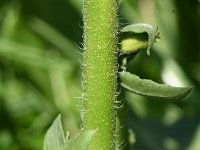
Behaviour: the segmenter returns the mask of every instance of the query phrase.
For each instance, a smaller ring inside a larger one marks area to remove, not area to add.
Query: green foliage
[[[63,150],[65,146],[65,144],[68,139],[68,137],[65,138],[64,132],[63,132],[61,120],[61,116],[59,115],[54,121],[53,123],[47,132],[46,137],[45,135],[44,146],[44,150]]]
[[[81,83],[81,69],[79,61],[82,61],[82,44],[82,14],[81,10],[82,0],[42,0],[38,1],[34,0],[2,0],[0,3],[0,150],[42,150],[44,138],[47,130],[57,114],[62,114],[64,131],[69,131],[71,138],[77,135],[80,124],[80,111],[82,104],[77,97],[81,97],[82,90]],[[199,117],[200,109],[200,69],[200,50],[199,41],[200,37],[199,22],[199,12],[200,8],[199,1],[181,0],[160,1],[160,0],[141,1],[137,0],[123,0],[120,4],[119,23],[119,27],[135,23],[142,22],[148,23],[155,27],[159,26],[159,31],[163,39],[160,43],[154,45],[151,57],[147,57],[144,53],[138,53],[134,60],[129,62],[125,67],[131,74],[135,74],[143,78],[148,78],[160,83],[176,86],[186,86],[194,85],[195,87],[182,103],[163,103],[160,101],[150,101],[151,97],[141,96],[127,90],[124,93],[129,111],[126,127],[133,132],[136,138],[136,142],[130,146],[130,149],[155,150],[165,149],[166,150],[190,150],[199,149],[199,133],[200,122]],[[118,105],[118,111],[125,105],[123,102]],[[147,40],[147,33],[142,33],[145,37]],[[124,123],[120,128],[119,132],[124,127]],[[118,144],[123,148],[124,144]],[[129,137],[127,133],[125,137]]]
[[[67,145],[65,149],[68,150],[68,149],[71,150],[88,150],[89,144],[90,144],[92,139],[94,138],[97,131],[98,130],[91,130],[87,131],[82,131],[78,137],[74,139],[69,140],[66,145]]]
[[[78,123],[80,120],[79,114],[76,107],[78,102],[75,97],[81,92],[80,75],[80,70],[78,57],[79,48],[72,42],[72,39],[67,38],[67,35],[59,32],[60,28],[57,26],[51,27],[53,26],[50,22],[46,23],[44,18],[41,18],[42,12],[37,11],[36,15],[30,8],[29,13],[25,13],[25,2],[13,2],[7,1],[0,6],[0,55],[0,136],[0,149],[4,150],[11,149],[15,150],[36,149],[42,149],[44,136],[49,125],[56,114],[60,113],[64,114],[65,126],[69,132],[74,131],[72,135],[76,135]],[[47,29],[50,35],[49,39],[55,38],[54,43],[46,37],[40,35],[45,35]],[[33,26],[43,30],[39,33],[32,29],[32,28]],[[34,0],[33,5],[28,5],[33,7],[38,3]],[[44,7],[50,9],[50,5]],[[38,22],[38,17],[42,19]],[[77,28],[79,29],[78,21],[77,24]],[[30,14],[27,16],[24,14]]]
[[[121,49],[122,53],[128,54],[126,53],[131,53],[136,52],[141,49],[145,49],[147,50],[147,54],[150,55],[150,50],[152,49],[154,42],[160,38],[159,36],[159,32],[156,30],[150,25],[146,24],[138,23],[139,24],[134,24],[123,27],[120,31],[122,33],[121,44]]]
[[[61,115],[58,115],[56,119],[54,121],[50,128],[49,128],[45,137],[44,144],[44,150],[87,150],[89,144],[92,138],[96,132],[95,130],[85,131],[81,132],[79,136],[74,139],[69,139],[69,135],[66,136],[68,137],[65,137],[62,126],[61,119]]]
[[[150,80],[145,79],[141,79],[137,76],[125,71],[120,72],[121,86],[128,90],[138,94],[151,97],[161,99],[159,100],[172,101],[177,101],[183,98],[191,91],[192,87],[173,87],[168,85],[160,84],[157,83]],[[159,32],[156,30],[151,26],[147,24],[134,24],[123,27],[121,30],[122,35],[120,44],[121,46],[121,51],[122,55],[126,55],[125,56],[122,61],[122,68],[126,69],[127,61],[126,59],[137,54],[137,52],[141,49],[145,49],[147,50],[147,54],[150,55],[150,50],[152,49],[154,42],[160,38],[159,36]]]
[[[126,68],[128,61],[134,58],[138,52],[142,49],[146,49],[148,55],[150,55],[150,52],[153,46],[154,42],[156,42],[160,37],[159,33],[157,29],[156,30],[150,25],[142,23],[137,23],[139,24],[134,24],[123,27],[120,31],[120,38],[119,42],[120,50],[120,58],[118,59],[122,70],[126,70]]]
[[[121,74],[120,72],[121,86],[124,87],[126,89],[131,91],[137,94],[151,97],[170,102],[173,102],[181,100],[183,98],[191,91],[192,87],[175,87],[167,85],[161,84],[159,84],[153,81],[145,79],[141,79],[137,76],[128,72],[122,72]]]

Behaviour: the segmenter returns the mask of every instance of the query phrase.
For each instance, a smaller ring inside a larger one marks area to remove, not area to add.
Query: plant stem
[[[114,108],[116,96],[117,76],[116,58],[117,46],[117,0],[84,0],[84,60],[84,94],[85,112],[84,116],[83,123],[84,130],[91,129],[99,129],[89,146],[89,150],[100,149],[104,149],[108,150],[114,148],[115,121],[116,117]]]
[[[127,104],[125,100],[125,95],[123,94],[125,94],[123,89],[119,90],[121,91],[119,96],[118,97],[118,101],[117,105],[118,109],[117,108],[117,113],[116,130],[117,128],[116,135],[117,135],[116,138],[116,150],[128,150],[129,148],[129,144],[128,140],[129,136],[127,124],[127,115],[128,113]]]

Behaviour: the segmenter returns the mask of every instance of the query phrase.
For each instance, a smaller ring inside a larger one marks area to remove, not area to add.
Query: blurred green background
[[[69,130],[71,136],[76,135],[77,131],[81,128],[80,121],[81,100],[82,92],[81,79],[82,65],[82,36],[83,32],[82,13],[82,0],[0,0],[0,150],[43,150],[43,141],[45,133],[56,116],[61,112],[65,131]],[[128,124],[130,130],[136,138],[131,137],[132,149],[141,150],[200,150],[200,31],[200,0],[122,0],[119,13],[119,27],[124,26],[128,24],[141,22],[148,23],[159,29],[162,39],[160,42],[155,44],[150,57],[144,52],[135,58],[128,66],[129,71],[138,75],[142,78],[147,78],[162,83],[178,86],[194,85],[195,87],[191,93],[181,103],[165,103],[126,92],[126,98],[129,107]]]

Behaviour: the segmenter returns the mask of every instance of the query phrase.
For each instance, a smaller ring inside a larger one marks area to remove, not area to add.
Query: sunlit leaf
[[[66,142],[66,141],[62,127],[61,120],[61,115],[58,115],[58,116],[55,120],[50,128],[49,128],[45,137],[44,144],[44,150],[61,150],[63,149]]]
[[[120,74],[121,82],[121,86],[128,90],[140,95],[142,95],[157,98],[161,100],[172,101],[174,101],[179,100],[183,98],[191,91],[192,87],[173,87],[168,85],[160,84],[157,83],[153,81],[145,79],[140,79],[139,77],[128,72],[123,72]]]
[[[69,149],[70,150],[87,150],[88,148],[88,146],[91,140],[97,131],[98,130],[88,130],[90,131],[85,131],[83,132],[75,139],[70,140],[67,145],[67,150]]]
[[[65,138],[64,132],[62,126],[61,119],[61,115],[58,115],[56,119],[54,121],[50,128],[49,128],[45,137],[44,144],[44,150],[87,150],[89,144],[91,140],[97,131],[98,130],[90,130],[81,132],[78,137],[77,137],[73,139],[69,139],[69,135]]]

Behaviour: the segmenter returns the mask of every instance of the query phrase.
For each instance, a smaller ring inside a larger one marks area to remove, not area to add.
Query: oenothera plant
[[[146,49],[149,56],[154,43],[160,38],[158,30],[147,24],[135,24],[126,26],[119,30],[117,16],[118,4],[117,0],[84,0],[84,9],[83,13],[84,19],[84,59],[83,84],[84,88],[83,99],[83,112],[82,124],[83,128],[78,137],[70,140],[68,134],[65,138],[61,123],[60,114],[56,119],[48,131],[45,138],[44,149],[47,150],[93,150],[100,149],[104,150],[119,149],[128,149],[127,129],[121,127],[125,125],[125,116],[128,109],[124,106],[125,102],[123,97],[123,93],[120,93],[121,87],[137,94],[151,97],[165,101],[176,101],[181,99],[187,95],[191,90],[192,87],[174,87],[167,85],[159,84],[147,79],[141,79],[136,75],[132,74],[127,71],[126,66],[130,60],[134,58],[142,49]],[[122,105],[123,109],[118,112],[119,105]]]

